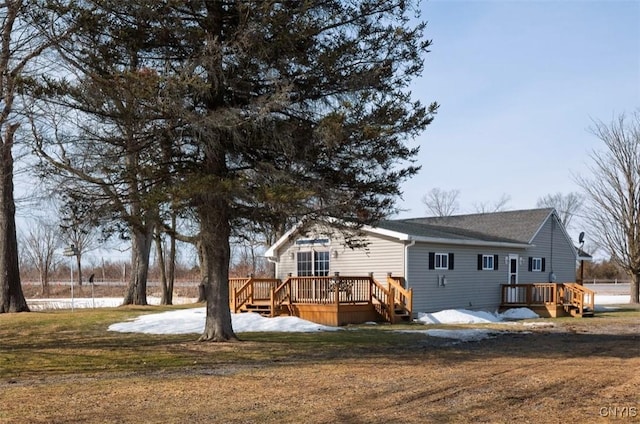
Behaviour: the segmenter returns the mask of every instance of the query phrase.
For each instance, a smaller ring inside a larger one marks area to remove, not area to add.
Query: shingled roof
[[[491,242],[520,243],[530,243],[543,224],[555,210],[551,208],[523,210],[440,217],[431,217],[381,221],[376,227],[405,234],[412,236],[459,240],[475,240]]]

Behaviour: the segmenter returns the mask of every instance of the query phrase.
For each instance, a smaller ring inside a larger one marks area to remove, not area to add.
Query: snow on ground
[[[476,324],[501,322],[505,320],[530,319],[539,318],[538,314],[527,308],[513,308],[499,314],[482,311],[475,311],[460,309],[445,310],[434,313],[419,313],[416,321],[425,324]]]
[[[142,333],[149,334],[172,334],[203,333],[207,309],[201,307],[139,316],[131,321],[114,324],[108,327],[109,331]],[[267,318],[255,313],[242,313],[240,314],[232,314],[232,326],[235,333],[252,332],[303,332],[334,331],[340,329],[337,327],[330,327],[314,323],[295,317],[281,317]]]
[[[123,302],[123,297],[117,298],[74,298],[73,300],[69,298],[59,298],[27,299],[27,303],[31,311],[37,311],[57,309],[90,308],[113,307],[121,306]],[[173,303],[177,305],[195,303],[198,299],[192,298],[173,297]],[[161,298],[157,297],[148,296],[147,300],[150,305],[160,305]]]
[[[182,334],[191,333],[198,334],[203,332],[206,315],[206,308],[199,307],[140,316],[130,321],[114,324],[109,327],[108,331],[154,334]],[[232,314],[232,325],[236,333],[251,332],[302,332],[335,331],[339,328],[320,325],[295,317],[286,317],[266,318],[254,313],[243,313],[241,314]],[[538,318],[537,314],[527,308],[513,308],[501,314],[460,309],[442,311],[434,313],[419,313],[416,322],[427,324],[464,324],[497,323],[512,320]],[[503,332],[487,329],[424,329],[426,330],[407,330],[421,333],[434,337],[441,337],[463,341],[474,341],[498,335]],[[122,302],[122,298],[80,298],[72,300],[74,308],[109,307],[119,306]],[[28,305],[33,310],[58,309],[71,309],[71,299],[28,299]],[[628,303],[630,296],[596,296],[596,310],[607,308],[601,305],[621,304]],[[176,303],[193,303],[195,299],[180,298],[174,299]],[[159,298],[148,297],[149,304],[159,304]],[[536,323],[527,323],[534,327]]]
[[[611,305],[624,304],[629,303],[630,299],[630,295],[600,295],[596,294],[595,299],[595,312],[600,311],[615,310],[620,308],[613,307],[607,305]]]
[[[411,333],[418,333],[433,337],[452,339],[456,340],[458,342],[465,342],[478,341],[496,336],[504,332],[486,329],[459,329],[455,330],[439,329],[432,329],[428,330],[410,330],[400,331],[398,332]]]

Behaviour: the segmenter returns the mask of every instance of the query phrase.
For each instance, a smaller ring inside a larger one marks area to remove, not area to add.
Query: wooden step
[[[242,309],[241,312],[254,312],[259,314],[263,316],[270,316],[271,312],[270,305],[262,304],[245,304]]]

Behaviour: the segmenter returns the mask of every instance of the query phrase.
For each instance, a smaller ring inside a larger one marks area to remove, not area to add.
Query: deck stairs
[[[266,317],[281,315],[278,312],[276,315],[276,311],[272,311],[270,304],[260,303],[245,303],[239,311],[241,313],[254,312]]]
[[[595,292],[575,282],[557,283],[541,282],[543,283],[511,284],[505,284],[501,285],[502,294],[501,309],[505,309],[517,307],[527,307],[544,316],[552,316],[594,317],[595,308]]]
[[[412,321],[412,315],[413,314],[408,311],[401,305],[396,305],[396,307],[394,311],[395,323],[402,322],[406,322],[408,323]]]
[[[565,283],[560,286],[560,296],[565,313],[574,317],[594,317],[594,299],[595,293],[591,290],[586,288],[579,284],[573,283]]]
[[[594,311],[587,307],[586,307],[580,312],[579,308],[573,305],[569,304],[563,304],[565,312],[574,317],[593,317],[594,315]]]

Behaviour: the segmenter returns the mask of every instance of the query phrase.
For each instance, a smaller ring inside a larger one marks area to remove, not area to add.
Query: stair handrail
[[[395,291],[393,287],[386,288],[372,277],[370,277],[371,297],[379,302],[379,305],[374,304],[374,307],[379,314],[387,321],[394,324],[395,318],[395,312],[394,303]]]
[[[577,308],[580,315],[582,315],[584,311],[585,305],[585,295],[589,298],[588,306],[593,313],[595,306],[595,293],[594,291],[576,283],[564,283],[563,286],[566,290],[563,296],[566,304],[568,300],[569,304]]]
[[[396,302],[395,305],[399,306],[407,313],[411,316],[413,307],[413,288],[406,289],[401,282],[404,280],[402,277],[394,277],[388,274],[387,279],[388,287],[394,287],[395,296],[394,301]]]
[[[291,306],[291,278],[286,278],[288,279],[283,282],[277,287],[271,289],[270,302],[270,316],[273,317],[275,316],[275,311],[281,307],[284,302],[288,299],[289,306]],[[285,292],[285,288],[287,289]]]
[[[234,288],[232,291],[232,301],[233,313],[238,313],[242,306],[246,304],[251,302],[253,298],[253,278],[249,278],[243,286],[238,289]]]

